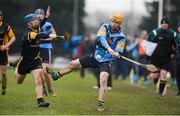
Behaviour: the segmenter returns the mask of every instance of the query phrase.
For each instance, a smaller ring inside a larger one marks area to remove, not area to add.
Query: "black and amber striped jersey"
[[[15,36],[12,29],[10,25],[7,24],[2,21],[0,21],[0,45],[4,45],[8,43],[12,37],[13,38]]]
[[[26,30],[22,38],[22,45],[21,56],[22,56],[24,60],[29,61],[34,60],[32,59],[36,59],[38,58],[40,53],[39,50],[39,42],[40,42],[39,38],[47,38],[50,36],[42,33],[39,33],[39,29],[33,29],[28,27],[27,29],[26,27]]]

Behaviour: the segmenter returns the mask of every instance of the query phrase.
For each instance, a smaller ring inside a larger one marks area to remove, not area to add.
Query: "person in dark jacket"
[[[178,91],[176,95],[179,96],[180,96],[180,71],[179,73],[180,67],[180,48],[178,48],[178,53],[176,57],[176,71],[177,69],[176,73],[176,77],[177,87]],[[177,30],[178,36],[180,39],[180,22],[179,20]]]
[[[151,57],[150,58],[150,63],[154,65],[158,68],[159,68],[159,72],[153,73],[151,73],[151,77],[154,79],[156,79],[160,78],[159,89],[159,96],[161,99],[164,95],[163,92],[167,82],[167,73],[169,69],[171,60],[172,59],[172,55],[174,50],[173,48],[180,45],[180,39],[177,35],[177,33],[173,30],[169,28],[170,21],[169,21],[168,17],[163,17],[161,20],[161,27],[153,30],[149,35],[148,40],[149,41],[156,43],[157,43],[157,46],[154,51]]]

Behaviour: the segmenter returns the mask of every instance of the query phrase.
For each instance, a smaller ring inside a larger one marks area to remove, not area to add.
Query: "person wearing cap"
[[[125,44],[126,38],[121,29],[121,25],[123,21],[124,18],[122,14],[117,13],[112,16],[112,17],[109,24],[102,24],[98,32],[97,33],[96,44],[96,48],[93,53],[81,57],[72,61],[63,68],[61,69],[57,72],[53,71],[52,69],[48,67],[46,68],[48,73],[50,74],[53,80],[57,80],[63,76],[69,73],[74,69],[79,68],[96,68],[98,67],[100,71],[100,84],[98,101],[96,105],[96,107],[98,111],[102,111],[105,109],[104,105],[105,95],[107,92],[107,81],[110,73],[111,67],[111,63],[114,59],[119,58],[120,58],[120,54],[123,53]]]
[[[3,15],[1,11],[0,12],[0,70],[2,77],[2,93],[0,94],[5,95],[6,93],[7,81],[7,77],[6,70],[8,62],[8,51],[10,47],[15,41],[15,36],[13,30],[10,25],[5,23],[3,19]]]
[[[152,55],[151,57],[150,55],[150,63],[154,65],[158,68],[159,68],[159,71],[155,73],[151,73],[151,76],[155,81],[156,84],[158,80],[160,77],[159,88],[158,92],[159,94],[159,98],[163,98],[165,94],[163,92],[166,87],[167,79],[167,74],[170,67],[170,64],[172,59],[172,55],[174,52],[174,50],[175,46],[179,46],[180,44],[180,39],[177,35],[177,33],[173,30],[169,28],[170,22],[168,18],[169,17],[163,17],[161,20],[161,27],[153,30],[149,35],[147,40],[156,43],[157,43],[157,45]]]
[[[176,74],[176,79],[177,85],[176,83],[177,86],[177,90],[178,88],[177,92],[178,91],[176,95],[177,96],[179,96],[180,98],[180,71],[179,73],[180,67],[180,47],[176,48],[178,49],[178,54],[176,56],[176,71],[177,69]],[[177,32],[180,39],[180,22],[179,20],[177,27]]]
[[[53,47],[52,46],[52,41],[50,40],[44,40],[43,42],[43,39],[40,43],[40,55],[42,59],[43,63],[42,65],[44,70],[43,73],[43,94],[47,96],[49,92],[50,97],[51,96],[56,96],[56,95],[53,90],[52,87],[51,83],[51,79],[49,75],[46,71],[45,69],[47,65],[49,65],[51,61],[51,52]],[[41,30],[41,32],[48,34],[52,34],[50,33],[56,34],[55,30],[52,24],[48,21],[46,21],[44,25],[43,24],[40,30]],[[35,13],[38,17],[41,23],[45,18],[45,11],[43,9],[39,8],[35,10]],[[47,89],[46,87],[47,85]]]
[[[39,20],[36,14],[29,14],[25,16],[24,20],[26,25],[26,29],[23,35],[22,40],[21,58],[18,63],[15,70],[15,78],[18,84],[22,84],[27,74],[31,72],[33,76],[35,84],[35,90],[37,98],[37,103],[39,107],[48,107],[49,105],[49,103],[45,102],[43,98],[43,94],[42,77],[41,79],[43,69],[42,68],[42,61],[40,57],[39,42],[40,44],[41,39],[47,39],[51,38],[52,39],[56,38],[56,35],[54,34],[47,34],[40,32],[40,27],[39,29],[40,24]]]

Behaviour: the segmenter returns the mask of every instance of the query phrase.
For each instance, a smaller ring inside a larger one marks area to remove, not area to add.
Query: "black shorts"
[[[42,58],[42,62],[45,63],[50,63],[51,61],[51,49],[44,48],[40,48],[40,57]]]
[[[0,65],[7,65],[8,63],[8,53],[5,49],[5,51],[0,51]]]
[[[170,68],[170,66],[171,60],[169,59],[165,59],[167,58],[163,59],[154,58],[150,60],[150,64],[152,64],[161,69],[167,70],[167,72]]]
[[[104,71],[109,73],[109,75],[111,70],[112,64],[112,63],[108,61],[104,62],[99,62],[94,58],[92,54],[91,55],[87,55],[80,58],[79,59],[80,63],[83,69],[84,68],[99,68],[100,72]]]
[[[22,58],[19,62],[17,66],[17,72],[20,74],[24,75],[31,72],[33,70],[37,69],[42,68],[42,59],[40,58],[35,59],[32,61],[26,61]]]

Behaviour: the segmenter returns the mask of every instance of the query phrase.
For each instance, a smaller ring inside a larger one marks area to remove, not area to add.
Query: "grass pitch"
[[[50,108],[39,108],[36,103],[35,88],[34,81],[31,74],[27,76],[23,84],[21,85],[16,84],[14,77],[14,72],[12,69],[8,69],[8,81],[7,92],[6,96],[0,96],[0,115],[180,115],[180,109],[179,111],[180,102],[180,98],[177,98],[171,95],[175,93],[175,88],[168,89],[168,95],[163,99],[159,99],[155,91],[155,87],[151,84],[147,86],[139,85],[130,85],[128,80],[124,81],[118,80],[113,80],[113,90],[109,91],[106,97],[105,106],[106,106],[106,110],[102,112],[96,111],[96,104],[98,97],[98,90],[92,89],[92,86],[96,84],[96,81],[92,74],[86,73],[85,79],[80,78],[79,72],[74,72],[57,81],[53,81],[53,87],[57,95],[56,97],[45,97],[46,101],[50,102]]]

